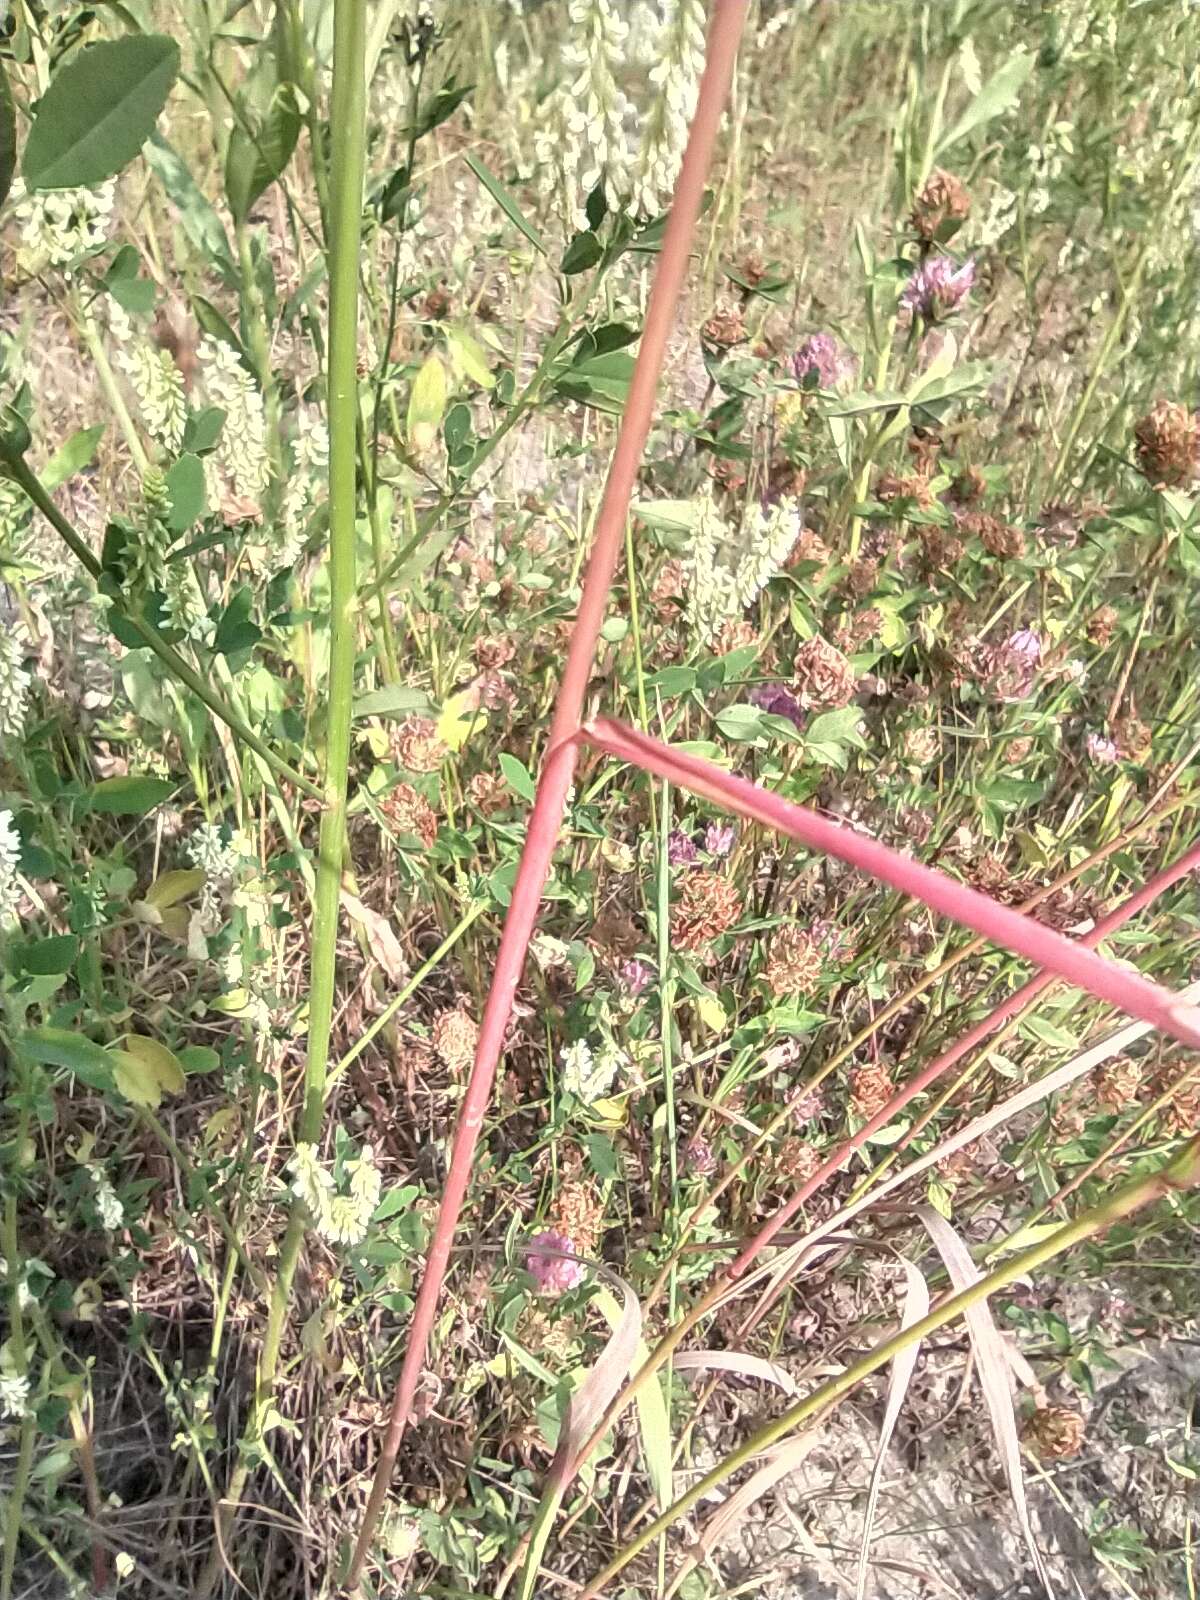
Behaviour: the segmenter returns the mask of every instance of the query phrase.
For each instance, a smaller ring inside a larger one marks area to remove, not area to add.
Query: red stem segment
[[[456,1130],[439,1212],[412,1318],[404,1360],[347,1582],[352,1587],[359,1578],[412,1406],[473,1165],[474,1154],[564,812],[576,762],[580,721],[636,476],[652,420],[655,395],[688,264],[690,249],[749,0],[715,0],[698,100],[658,262],[630,390],[596,522],[592,548],[521,860],[504,926],[473,1065]]]
[[[1094,953],[1083,941],[1077,942],[884,845],[699,758],[684,753],[606,717],[597,717],[582,729],[584,739],[597,748],[710,799],[732,811],[841,860],[1033,962],[1064,979],[1193,1047],[1200,1043],[1200,1011],[1157,984]]]

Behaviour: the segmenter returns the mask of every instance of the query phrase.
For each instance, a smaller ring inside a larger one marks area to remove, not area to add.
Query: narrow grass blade
[[[637,1392],[636,1407],[644,1466],[660,1510],[670,1504],[674,1495],[672,1466],[673,1454],[666,1400],[661,1381],[652,1381]],[[594,1302],[616,1332],[623,1312],[613,1296],[602,1290]],[[644,1340],[638,1339],[632,1365],[638,1369],[650,1356]]]
[[[636,1294],[619,1278],[605,1269],[596,1268],[621,1296],[621,1304],[602,1290],[597,1306],[614,1327],[611,1335],[587,1377],[571,1397],[561,1429],[557,1448],[529,1534],[529,1542],[517,1600],[533,1600],[540,1562],[560,1504],[574,1474],[574,1460],[634,1364],[641,1340],[642,1314]]]
[[[815,1427],[772,1450],[763,1465],[742,1485],[731,1493],[702,1529],[694,1545],[674,1576],[667,1592],[667,1600],[676,1594],[690,1575],[734,1529],[750,1508],[784,1478],[799,1467],[819,1440],[819,1431]]]
[[[794,1379],[783,1367],[766,1359],[741,1352],[712,1350],[694,1350],[679,1353],[673,1359],[673,1368],[678,1371],[721,1371],[744,1377],[757,1379],[773,1384],[790,1397],[798,1392]]]
[[[922,1346],[918,1342],[900,1350],[892,1362],[878,1449],[871,1475],[859,1557],[855,1600],[864,1600],[868,1571],[871,1536],[887,1450]],[[919,1270],[908,1260],[900,1258],[908,1282],[901,1319],[901,1329],[906,1331],[929,1312],[930,1302],[927,1284]]]
[[[1003,1341],[995,1326],[986,1299],[980,1299],[964,1308],[964,1318],[977,1362],[981,1385],[1021,1531],[1047,1596],[1054,1600],[1054,1590],[1030,1524],[1010,1378],[1010,1365]],[[962,1240],[948,1222],[931,1206],[918,1207],[918,1215],[940,1255],[956,1292],[960,1292],[980,1282],[982,1277]]]

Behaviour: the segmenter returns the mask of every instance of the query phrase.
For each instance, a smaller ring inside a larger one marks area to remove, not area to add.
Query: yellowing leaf
[[[453,752],[461,750],[473,729],[482,724],[483,718],[479,711],[479,692],[477,686],[472,685],[454,694],[444,703],[436,728],[437,737]]]
[[[482,387],[489,389],[493,387],[496,380],[488,365],[484,351],[477,341],[462,326],[456,325],[446,329],[447,343],[452,363],[456,372]]]
[[[623,1126],[628,1116],[628,1104],[626,1100],[614,1097],[594,1100],[587,1108],[590,1120],[603,1125],[615,1127]]]
[[[696,1008],[700,1019],[709,1030],[715,1033],[720,1033],[725,1029],[728,1019],[724,1008],[716,998],[711,996],[706,996],[699,999]]]
[[[145,902],[160,911],[173,905],[199,890],[205,881],[205,874],[200,868],[168,871],[156,878],[145,895]]]
[[[422,366],[414,380],[410,394],[407,415],[407,432],[410,446],[418,456],[428,451],[436,440],[445,409],[447,394],[446,370],[437,355],[431,355]]]
[[[185,1086],[185,1077],[181,1065],[173,1052],[156,1040],[143,1036],[129,1034],[124,1041],[124,1047],[107,1051],[112,1060],[114,1081],[120,1093],[132,1103],[153,1109],[159,1105],[164,1093],[180,1093]]]

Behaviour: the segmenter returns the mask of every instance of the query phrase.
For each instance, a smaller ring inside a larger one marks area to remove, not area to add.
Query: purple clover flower
[[[1086,752],[1092,763],[1098,766],[1109,766],[1117,763],[1120,757],[1119,747],[1114,740],[1100,733],[1089,732],[1085,742]]]
[[[710,856],[722,858],[730,854],[736,839],[736,828],[733,824],[710,822],[705,831],[705,849]]]
[[[900,298],[901,307],[931,323],[941,320],[959,308],[974,284],[975,276],[975,262],[969,259],[960,267],[948,256],[935,256],[919,265],[910,276]]]
[[[689,1176],[702,1178],[710,1176],[717,1170],[717,1159],[710,1142],[699,1133],[695,1133],[687,1141],[683,1150],[683,1163]]]
[[[669,864],[673,866],[686,866],[694,864],[698,858],[698,849],[693,839],[680,830],[673,830],[668,834],[667,847],[667,856]]]
[[[639,995],[651,982],[653,975],[652,969],[644,962],[636,957],[623,962],[619,970],[619,975],[622,983],[630,995]]]
[[[792,356],[790,364],[793,377],[804,388],[832,389],[853,374],[857,364],[856,358],[829,333],[815,333],[804,339]]]
[[[748,698],[750,703],[771,714],[787,718],[800,730],[804,724],[804,713],[797,698],[783,684],[759,684],[749,691]]]
[[[578,1253],[575,1244],[569,1237],[554,1230],[545,1230],[532,1237],[527,1248],[526,1268],[535,1278],[540,1294],[560,1294],[582,1283],[585,1273],[584,1263],[576,1259]]]
[[[1026,628],[1013,633],[1005,643],[1004,648],[1010,657],[1018,659],[1033,666],[1040,665],[1043,654],[1043,645],[1039,635],[1034,630]]]

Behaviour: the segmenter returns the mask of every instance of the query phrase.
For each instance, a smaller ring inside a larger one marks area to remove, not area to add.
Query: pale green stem
[[[322,1128],[335,993],[336,955],[346,825],[356,633],[356,518],[358,273],[365,152],[365,0],[335,0],[335,34],[331,121],[333,136],[329,230],[330,328],[327,397],[330,444],[329,477],[330,654],[323,810],[320,828],[310,971],[310,1013],[303,1102],[293,1137],[297,1144],[318,1142]],[[292,1286],[309,1218],[299,1199],[293,1205],[282,1245],[259,1362],[255,1397],[239,1456],[218,1513],[221,1534],[193,1592],[197,1599],[210,1593],[222,1570],[221,1548],[228,1548],[228,1537],[272,1404]]]
[[[77,313],[80,330],[93,361],[100,386],[109,407],[117,420],[139,473],[144,478],[150,469],[151,462],[142,443],[141,436],[125,403],[124,397],[111,366],[103,341],[92,317],[82,304],[77,304]]]

